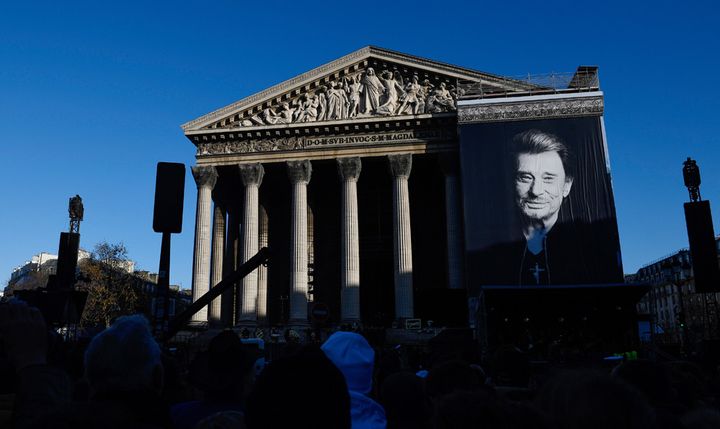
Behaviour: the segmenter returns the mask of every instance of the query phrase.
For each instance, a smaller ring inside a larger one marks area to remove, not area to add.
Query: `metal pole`
[[[270,255],[270,249],[264,246],[258,253],[241,266],[234,272],[230,274],[193,303],[179,315],[169,322],[167,331],[164,336],[160,337],[162,341],[166,341],[173,337],[190,319],[196,313],[229,288],[233,287],[236,282],[249,274],[262,264],[266,262]]]
[[[157,337],[161,337],[167,332],[168,326],[169,290],[170,251],[171,237],[171,233],[167,232],[162,232],[162,238],[158,276],[158,281],[155,295],[154,324],[154,332]]]

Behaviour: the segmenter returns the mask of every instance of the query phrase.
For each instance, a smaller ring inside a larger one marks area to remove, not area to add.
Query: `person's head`
[[[514,163],[515,202],[524,221],[546,225],[554,223],[564,199],[570,192],[573,182],[573,176],[569,163],[570,154],[565,144],[552,134],[533,129],[517,134],[513,139],[512,159]]]
[[[244,422],[244,414],[239,411],[222,411],[211,415],[198,422],[194,429],[246,429],[246,426]]]
[[[343,374],[350,390],[366,394],[370,392],[372,388],[373,373],[375,353],[365,338],[358,334],[351,332],[344,332],[340,331],[333,334],[328,338],[321,348],[325,354],[340,370]]]
[[[645,360],[626,361],[612,370],[612,375],[619,378],[633,386],[645,395],[651,405],[656,406],[667,405],[673,400],[675,393],[671,382],[669,369],[666,367],[656,362]]]
[[[420,429],[429,427],[432,415],[432,404],[425,391],[424,380],[413,373],[405,372],[399,372],[386,377],[380,389],[379,400],[385,411],[388,423],[388,428],[399,429],[409,428]]]
[[[333,363],[317,348],[308,346],[298,349],[294,354],[272,361],[260,375],[247,400],[245,423],[248,429],[283,428],[310,429],[351,429],[350,396],[343,375]]]
[[[457,391],[466,391],[470,392],[478,390],[483,386],[485,380],[481,380],[479,373],[468,364],[459,360],[451,360],[440,364],[432,368],[429,373],[426,380],[426,386],[427,392],[430,397],[435,398],[447,395]]]
[[[189,382],[206,394],[207,399],[225,401],[242,400],[254,381],[254,364],[259,356],[244,346],[236,333],[230,329],[221,332],[210,341],[207,351],[200,352],[191,363],[189,369]]]
[[[489,392],[483,391],[467,391],[459,390],[435,399],[435,414],[433,418],[434,427],[438,429],[483,428],[495,429],[512,427],[500,401]]]
[[[592,429],[611,428],[642,429],[655,427],[655,413],[643,395],[634,388],[618,378],[607,374],[584,371],[568,371],[555,377],[542,387],[535,398],[536,404],[553,422],[555,427],[566,429]]]
[[[151,389],[159,392],[162,388],[163,368],[161,362],[161,350],[151,334],[147,320],[142,315],[122,316],[109,328],[97,335],[90,343],[85,354],[85,372],[92,394],[116,392],[124,392]]]

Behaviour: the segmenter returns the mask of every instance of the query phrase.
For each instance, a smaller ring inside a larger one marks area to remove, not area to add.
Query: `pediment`
[[[182,125],[183,129],[188,136],[223,130],[251,130],[259,127],[266,128],[306,126],[310,123],[334,123],[385,117],[447,114],[456,110],[458,96],[462,95],[458,82],[476,82],[487,87],[512,91],[525,89],[528,84],[498,76],[374,47],[366,47],[350,54]]]

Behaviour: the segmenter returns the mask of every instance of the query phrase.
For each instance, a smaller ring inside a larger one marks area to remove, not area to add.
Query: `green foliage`
[[[128,252],[123,243],[111,244],[104,241],[96,245],[90,259],[81,261],[80,266],[81,275],[76,288],[88,291],[88,297],[81,321],[81,326],[108,326],[119,316],[144,312],[147,307],[147,298],[142,290],[144,281],[126,270],[130,263]]]

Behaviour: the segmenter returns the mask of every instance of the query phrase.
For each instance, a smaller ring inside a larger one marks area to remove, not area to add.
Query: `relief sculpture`
[[[211,155],[241,153],[247,153],[281,151],[297,150],[305,148],[305,140],[301,137],[285,137],[281,138],[241,141],[233,141],[205,143],[197,143],[197,156],[207,155]]]
[[[231,127],[250,127],[256,125],[268,125],[291,124],[338,120],[378,116],[411,115],[455,111],[457,99],[459,95],[455,87],[442,80],[435,79],[435,85],[428,79],[420,80],[418,74],[414,73],[403,76],[397,69],[393,71],[385,69],[377,71],[372,66],[364,70],[326,83],[293,99],[265,108],[259,113],[243,118],[231,125]]]

